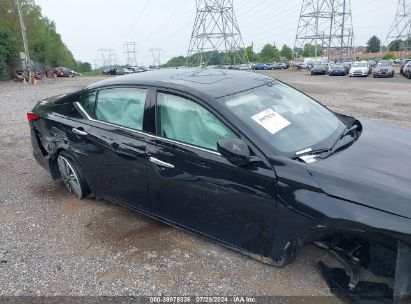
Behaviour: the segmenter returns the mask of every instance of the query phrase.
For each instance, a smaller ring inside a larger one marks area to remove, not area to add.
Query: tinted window
[[[147,93],[147,89],[127,88],[118,88],[114,89],[110,89],[99,91],[98,98],[95,109],[95,115],[96,119],[129,128],[139,130],[143,130],[143,122],[145,103]]]
[[[88,92],[84,94],[81,98],[80,102],[83,107],[86,111],[91,117],[95,118],[95,111],[96,95],[97,95],[96,91],[91,91],[93,92]]]
[[[220,139],[229,138],[236,138],[238,137],[211,113],[203,107],[192,101],[178,96],[163,93],[159,93],[157,101],[157,122],[159,135],[163,137],[179,141],[208,149],[217,150],[217,143]]]

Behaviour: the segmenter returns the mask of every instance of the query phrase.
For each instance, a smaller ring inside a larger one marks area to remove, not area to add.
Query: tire
[[[376,76],[377,75],[373,74],[373,78],[376,78]]]
[[[76,159],[67,152],[63,151],[57,156],[57,166],[64,183],[69,191],[79,199],[85,198],[89,192],[89,188],[80,168],[80,166]]]

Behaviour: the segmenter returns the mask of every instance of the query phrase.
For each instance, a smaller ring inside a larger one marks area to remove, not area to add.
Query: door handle
[[[149,158],[150,162],[151,162],[160,166],[173,169],[174,167],[175,169],[174,165],[173,165],[169,163],[164,162],[156,158],[152,157]]]
[[[83,130],[75,128],[72,128],[72,132],[78,135],[85,136],[89,134]]]

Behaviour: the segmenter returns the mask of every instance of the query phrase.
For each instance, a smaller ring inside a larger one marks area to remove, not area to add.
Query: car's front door
[[[165,92],[158,92],[157,97],[156,120],[157,137],[151,137],[147,149],[149,160],[149,191],[153,206],[153,212],[177,224],[202,233],[236,247],[261,255],[268,256],[272,248],[274,237],[276,203],[275,199],[276,183],[274,171],[262,161],[241,167],[231,164],[217,152],[217,141],[224,138],[236,138],[240,136],[230,129],[200,101]]]
[[[87,131],[87,136],[92,142],[94,152],[82,157],[88,162],[84,167],[86,176],[92,185],[94,193],[100,197],[105,197],[147,211],[151,210],[148,194],[147,183],[147,163],[146,146],[147,138],[143,132],[143,124],[146,101],[149,97],[148,90],[144,88],[125,87],[109,88],[87,93],[80,102],[83,111],[87,112],[89,118],[87,122],[93,127]]]

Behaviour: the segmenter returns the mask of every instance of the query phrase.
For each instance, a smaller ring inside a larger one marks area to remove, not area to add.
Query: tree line
[[[64,43],[59,33],[57,33],[55,23],[46,17],[42,15],[41,8],[36,4],[34,0],[20,0],[26,28],[30,59],[51,67],[63,66],[83,72],[91,69],[90,64],[76,61],[70,51]],[[16,68],[19,68],[21,63],[19,53],[24,51],[20,25],[17,7],[15,0],[1,0],[0,11],[0,78],[6,78],[14,75]]]
[[[249,62],[270,63],[282,61],[288,61],[292,59],[294,55],[293,49],[285,44],[281,49],[278,49],[275,44],[267,43],[260,52],[256,53],[253,46],[246,47],[246,48],[239,51],[245,56]],[[214,51],[210,52],[205,52],[203,55],[204,58],[208,58],[207,63],[209,65],[215,65],[234,64],[236,56],[237,55],[223,52]],[[174,57],[161,67],[178,67],[187,65],[187,63],[198,63],[200,54],[193,54],[190,58],[183,56]],[[303,49],[295,49],[296,57],[302,56],[305,57],[314,57],[316,53],[315,45],[310,44],[306,44]],[[317,44],[317,56],[322,56],[324,53],[324,48]]]
[[[405,41],[400,39],[391,41],[386,48],[390,51],[403,51],[411,48],[411,38],[406,39]],[[381,41],[377,36],[373,35],[367,42],[366,52],[375,53],[380,52],[382,45]]]

